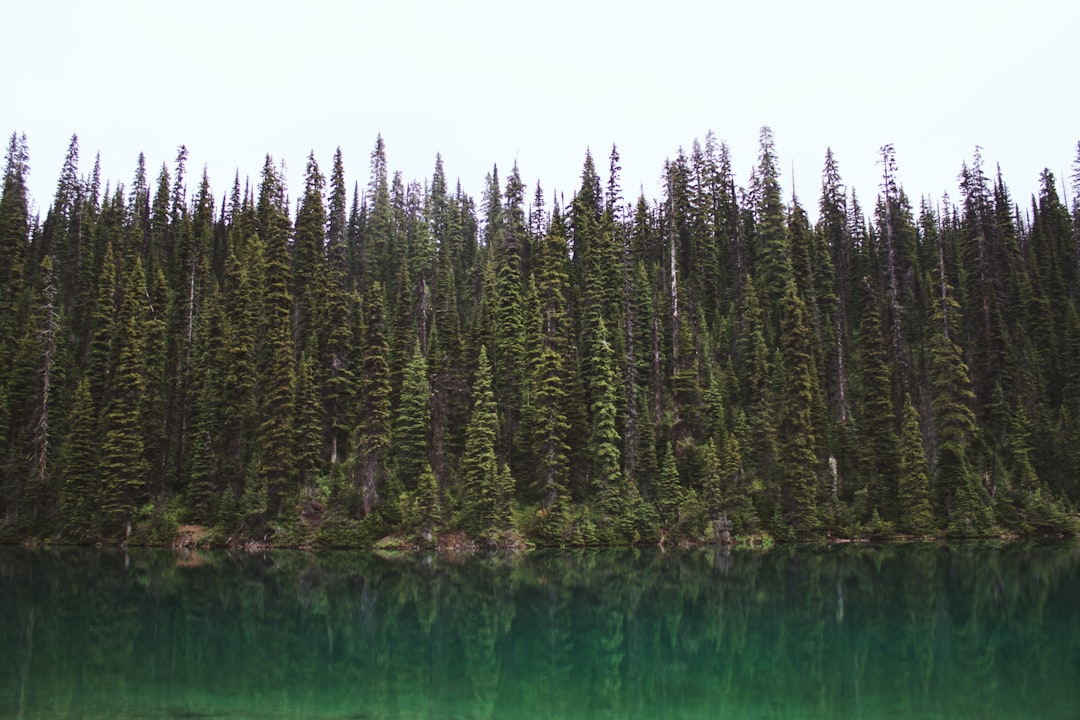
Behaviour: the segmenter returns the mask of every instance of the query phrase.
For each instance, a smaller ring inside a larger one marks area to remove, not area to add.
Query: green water
[[[519,556],[380,556],[361,552],[240,554],[73,550],[39,551],[0,547],[0,718],[446,718],[1045,718],[1080,719],[1080,545],[1012,543],[775,549],[767,552],[724,552],[719,550],[540,552]]]

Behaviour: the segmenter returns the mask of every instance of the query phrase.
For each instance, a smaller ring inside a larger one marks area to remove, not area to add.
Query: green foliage
[[[811,538],[820,531],[820,521],[817,513],[818,477],[819,461],[815,454],[815,429],[812,423],[812,414],[818,391],[813,364],[809,330],[806,325],[805,306],[798,295],[794,281],[789,279],[784,297],[782,321],[782,358],[786,381],[786,391],[780,399],[777,425],[781,471],[781,503],[784,523],[800,538]]]
[[[492,542],[510,527],[510,504],[513,492],[513,481],[506,466],[498,463],[495,452],[497,424],[496,408],[491,383],[491,369],[486,348],[481,346],[477,371],[473,386],[473,409],[466,431],[465,449],[462,461],[462,482],[465,529],[474,537]]]
[[[88,381],[84,378],[79,384],[76,390],[69,433],[61,453],[61,474],[65,481],[61,492],[60,508],[63,536],[77,542],[90,542],[99,537],[97,498],[99,494],[99,480],[97,464],[97,444],[95,440],[96,415],[90,394]]]
[[[772,132],[763,127],[757,161],[744,190],[736,186],[731,153],[710,134],[664,166],[664,197],[623,208],[616,151],[605,183],[588,153],[571,201],[546,201],[539,185],[530,207],[516,166],[502,187],[493,171],[478,202],[448,180],[440,157],[429,184],[391,173],[381,136],[371,154],[368,184],[347,209],[347,178],[340,150],[327,181],[309,155],[302,189],[292,205],[281,169],[268,157],[255,187],[236,180],[220,209],[206,172],[189,199],[185,147],[153,183],[140,156],[132,183],[101,186],[100,169],[79,177],[77,140],[72,138],[53,202],[39,224],[25,186],[29,163],[25,140],[13,135],[6,152],[0,214],[0,539],[59,538],[74,542],[167,542],[177,523],[201,523],[216,542],[318,545],[434,544],[444,531],[461,528],[483,545],[738,542],[740,538],[811,539],[827,536],[1074,534],[1080,491],[1080,230],[1047,171],[1027,216],[1018,212],[1001,177],[986,178],[979,155],[960,172],[960,205],[924,201],[916,224],[889,147],[884,149],[885,183],[869,223],[828,152],[816,225],[793,196],[786,205]]]
[[[903,531],[914,534],[927,534],[933,531],[934,524],[930,502],[929,472],[923,447],[918,415],[911,402],[911,398],[908,394],[905,398],[899,452],[899,482],[898,497],[900,508],[900,526]]]
[[[393,448],[395,472],[405,490],[413,491],[418,488],[424,472],[431,472],[428,457],[428,436],[430,412],[429,404],[431,393],[426,359],[416,345],[405,369],[401,393],[401,399],[393,432]]]

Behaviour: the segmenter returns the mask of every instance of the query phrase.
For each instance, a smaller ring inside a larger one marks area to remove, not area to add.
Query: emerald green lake
[[[0,718],[303,718],[307,720],[373,718],[754,718],[950,718],[1080,718],[1080,543],[1018,543],[781,547],[752,553],[717,549],[545,551],[516,556],[379,555],[361,552],[276,552],[260,555],[208,552],[180,555],[164,551],[0,548]]]

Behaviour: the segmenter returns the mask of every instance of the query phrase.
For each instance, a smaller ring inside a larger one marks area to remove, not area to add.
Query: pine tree
[[[110,391],[111,401],[104,414],[105,431],[102,442],[100,459],[102,531],[109,539],[129,534],[137,512],[149,497],[144,440],[142,432],[142,412],[145,385],[144,376],[143,338],[140,332],[144,315],[145,283],[142,264],[136,255],[126,275],[122,306],[118,316],[116,341],[119,355]]]
[[[876,298],[869,278],[864,278],[864,306],[859,330],[860,382],[858,427],[860,463],[870,504],[864,509],[867,516],[859,520],[868,519],[870,513],[876,511],[887,520],[896,519],[897,471],[899,467],[898,444],[892,398],[893,386],[891,368],[888,362]]]
[[[323,199],[325,180],[312,153],[308,158],[305,174],[305,188],[296,217],[295,236],[292,245],[292,281],[290,292],[296,304],[295,321],[297,334],[296,345],[301,348],[307,347],[308,336],[315,336],[321,344],[325,344],[327,334],[325,325],[327,318],[325,311],[326,275],[326,263],[324,244],[327,220]]]
[[[90,394],[88,382],[85,378],[79,382],[76,390],[69,432],[62,450],[60,463],[63,480],[60,501],[60,509],[63,536],[76,542],[90,542],[100,537],[98,522],[99,479],[97,457],[98,443],[96,433],[97,419]]]
[[[222,469],[227,457],[227,404],[228,392],[225,386],[228,364],[227,331],[220,293],[210,290],[203,297],[196,329],[195,344],[191,368],[191,439],[186,445],[188,457],[184,464],[188,468],[189,480],[185,492],[190,519],[209,525],[215,521],[218,508],[217,499],[221,491]],[[231,487],[224,490],[231,495]]]
[[[258,390],[260,386],[258,367],[257,338],[261,336],[260,320],[263,304],[265,268],[264,245],[259,235],[243,236],[245,219],[239,217],[234,225],[226,264],[224,302],[231,310],[224,319],[224,356],[221,368],[221,424],[218,430],[222,437],[223,451],[220,463],[223,490],[229,498],[235,499],[241,494],[259,442]],[[252,215],[254,210],[248,204],[243,214]]]
[[[294,449],[293,453],[298,471],[300,487],[308,496],[313,488],[315,480],[321,473],[323,468],[323,442],[322,404],[318,391],[318,380],[316,376],[316,365],[318,352],[316,338],[312,335],[307,342],[307,347],[301,357],[295,384],[294,415],[292,420]]]
[[[852,266],[854,250],[851,246],[851,236],[848,225],[846,197],[835,158],[830,148],[826,153],[822,182],[822,193],[819,205],[819,222],[817,227],[829,257],[832,274],[825,279],[833,286],[828,298],[832,299],[833,347],[826,350],[831,362],[826,365],[832,369],[827,387],[831,399],[830,406],[835,408],[840,425],[846,425],[848,413],[848,339],[851,335],[849,321],[852,305]]]
[[[411,359],[405,369],[400,402],[393,431],[393,447],[395,474],[406,491],[417,491],[424,472],[431,472],[428,457],[428,436],[430,416],[430,399],[431,393],[427,362],[417,343],[414,347]]]
[[[498,245],[493,247],[495,268],[495,296],[492,303],[492,356],[493,384],[500,423],[500,444],[498,454],[503,462],[509,463],[515,460],[515,446],[520,423],[521,394],[525,378],[525,319],[521,265],[526,232],[523,208],[523,185],[516,164],[507,181],[504,207],[499,212],[491,211],[493,217],[488,221],[499,225],[490,229],[493,242],[497,239]]]
[[[757,168],[755,197],[756,201],[755,213],[756,221],[755,253],[757,273],[760,283],[760,297],[767,316],[773,318],[772,325],[778,327],[782,303],[787,282],[793,275],[790,253],[790,243],[787,232],[784,209],[781,198],[776,154],[771,128],[763,127],[760,133],[759,163]]]
[[[8,353],[14,346],[18,333],[14,323],[18,316],[17,307],[24,285],[24,276],[30,237],[30,223],[26,182],[28,171],[28,153],[25,134],[20,137],[13,133],[10,139],[5,158],[3,189],[0,195],[0,290],[0,352]],[[0,361],[10,360],[9,356],[0,356]],[[8,363],[2,362],[0,369],[6,369]]]
[[[431,542],[435,531],[441,523],[442,513],[438,484],[434,473],[429,464],[425,464],[417,481],[416,498],[415,502],[417,510],[416,524],[418,533],[426,542]]]
[[[554,507],[566,490],[566,481],[569,465],[569,447],[567,438],[570,428],[567,416],[567,371],[565,367],[565,355],[568,339],[565,293],[567,282],[566,269],[567,245],[561,216],[556,210],[546,236],[541,244],[537,260],[537,292],[539,317],[533,320],[540,326],[534,330],[539,339],[531,360],[529,420],[529,443],[535,467],[528,495],[539,500],[544,509]]]
[[[813,365],[810,332],[807,326],[805,306],[798,294],[794,281],[789,279],[783,305],[781,336],[781,354],[786,382],[786,393],[779,399],[777,430],[779,442],[780,484],[783,518],[796,537],[810,538],[821,528],[817,513],[818,469],[819,462],[815,454],[815,429],[812,423],[813,408],[819,391]]]
[[[983,488],[977,481],[969,463],[968,448],[976,427],[971,405],[974,399],[967,368],[961,349],[952,338],[956,331],[953,324],[960,307],[951,296],[951,289],[943,278],[939,278],[941,295],[933,313],[927,351],[932,397],[932,405],[937,444],[935,483],[935,495],[940,514],[947,519],[950,533],[960,535],[980,534],[989,530],[991,522]]]
[[[678,524],[679,516],[679,509],[684,497],[684,491],[672,447],[668,444],[661,462],[655,490],[655,501],[661,522],[665,530],[670,531]]]
[[[167,338],[167,292],[165,275],[160,268],[154,268],[148,275],[150,281],[147,288],[149,303],[142,330],[143,342],[145,393],[142,411],[143,421],[143,431],[149,477],[154,493],[163,497],[170,479],[175,481],[175,477],[169,477],[169,459],[172,440],[167,422],[167,399],[169,391],[169,374],[166,360]],[[187,434],[186,420],[176,431]],[[190,373],[190,361],[184,361],[185,374]]]
[[[266,286],[261,337],[262,353],[259,371],[260,421],[258,432],[261,451],[259,473],[266,485],[267,509],[272,517],[278,516],[296,500],[296,464],[294,455],[293,428],[295,389],[294,351],[291,320],[293,300],[289,292],[290,272],[288,248],[289,222],[283,207],[279,204],[284,193],[282,182],[268,156],[264,169],[259,201],[259,235],[264,244],[266,256]]]
[[[449,243],[440,243],[434,295],[434,325],[437,342],[432,342],[430,369],[433,376],[432,385],[431,450],[433,469],[441,483],[447,482],[454,459],[460,456],[463,440],[462,430],[467,421],[467,382],[465,378],[465,355],[458,304],[457,284]]]
[[[510,497],[507,493],[508,476],[505,467],[500,468],[495,451],[497,427],[497,413],[491,383],[491,370],[486,347],[480,346],[477,371],[473,386],[473,408],[466,431],[465,449],[461,468],[462,478],[464,527],[472,536],[491,541],[508,528]]]
[[[364,515],[370,514],[381,499],[394,503],[397,497],[387,497],[385,491],[387,454],[390,446],[391,418],[391,391],[389,357],[389,347],[385,338],[382,283],[374,282],[365,296],[365,332],[361,379],[359,391],[359,411],[355,442],[356,482],[363,499]]]
[[[607,338],[606,326],[602,317],[595,313],[591,324],[597,329],[591,357],[586,361],[593,369],[587,380],[591,385],[588,389],[593,400],[590,409],[591,433],[587,447],[591,462],[590,483],[604,513],[616,519],[624,514],[629,493],[626,477],[623,473],[620,449],[620,439],[616,425],[616,388],[612,372],[613,352]]]
[[[366,272],[370,277],[370,281],[376,281],[391,286],[398,270],[397,261],[401,258],[398,253],[392,206],[385,144],[380,134],[377,138],[376,145],[371,154],[369,187],[368,192],[367,220],[365,224],[362,256]]]
[[[899,481],[898,488],[899,522],[900,528],[906,532],[914,534],[926,534],[933,531],[934,524],[930,501],[930,489],[928,475],[928,467],[923,447],[918,415],[911,401],[911,395],[907,394],[905,399],[899,449]]]
[[[116,275],[117,270],[112,243],[106,241],[100,272],[97,281],[97,290],[92,317],[92,331],[87,352],[87,363],[86,376],[89,380],[91,396],[99,412],[103,410],[108,400],[107,390],[113,373],[113,346],[116,333],[116,308],[115,299],[117,290]]]
[[[348,288],[348,221],[346,215],[346,193],[342,155],[339,147],[335,154],[331,180],[326,248],[327,261],[326,316],[326,345],[322,363],[324,377],[322,391],[328,450],[328,458],[331,465],[338,463],[343,447],[347,447],[349,432],[347,419],[348,409],[354,399],[357,381],[354,365],[357,359],[349,355],[350,321],[358,322],[359,318],[350,318],[350,300]]]

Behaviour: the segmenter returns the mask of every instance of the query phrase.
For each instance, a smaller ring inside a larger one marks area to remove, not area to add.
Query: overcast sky
[[[36,0],[10,3],[3,11],[5,68],[0,105],[0,131],[26,133],[30,148],[31,192],[43,216],[52,198],[69,137],[79,134],[83,174],[100,150],[104,178],[130,184],[139,152],[145,152],[153,179],[164,161],[171,169],[179,144],[189,147],[190,191],[205,164],[218,198],[230,188],[235,173],[256,178],[267,152],[287,164],[290,196],[299,196],[306,157],[312,149],[326,174],[335,148],[342,147],[348,183],[367,183],[369,155],[379,132],[386,141],[390,169],[410,180],[429,178],[439,151],[449,176],[478,198],[486,175],[497,163],[503,180],[516,159],[526,185],[572,195],[588,147],[605,179],[612,142],[620,148],[624,195],[658,197],[663,162],[711,130],[731,147],[738,183],[743,186],[756,159],[759,126],[772,126],[788,195],[793,181],[803,205],[816,208],[824,153],[832,146],[844,179],[869,209],[879,181],[878,148],[893,143],[901,181],[910,196],[957,196],[956,175],[979,144],[990,172],[999,162],[1016,200],[1025,205],[1044,166],[1068,178],[1080,138],[1079,2],[1048,1],[836,0],[635,3],[574,0],[522,3],[505,0],[281,1]]]

